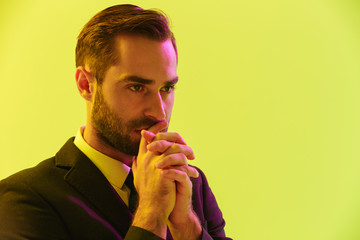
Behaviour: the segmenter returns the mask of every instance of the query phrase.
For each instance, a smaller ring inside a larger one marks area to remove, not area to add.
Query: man
[[[178,134],[167,132],[174,100],[174,88],[178,80],[177,73],[177,53],[175,39],[168,26],[166,17],[160,13],[152,10],[145,10],[133,5],[118,5],[106,9],[94,16],[84,27],[78,38],[76,50],[76,82],[80,95],[86,100],[87,112],[86,126],[82,127],[75,138],[71,138],[54,157],[44,161],[34,168],[25,170],[0,182],[0,239],[188,239],[226,239],[224,231],[224,220],[204,175],[200,170],[189,165],[187,161],[195,158],[192,150]]]

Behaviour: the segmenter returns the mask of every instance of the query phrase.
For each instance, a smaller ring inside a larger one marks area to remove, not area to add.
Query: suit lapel
[[[91,204],[90,208],[94,209],[104,220],[112,225],[119,232],[122,237],[125,237],[132,220],[132,214],[104,176],[92,162],[74,145],[73,140],[75,138],[71,138],[56,155],[56,166],[70,168],[64,179],[84,197],[86,203],[90,202]]]

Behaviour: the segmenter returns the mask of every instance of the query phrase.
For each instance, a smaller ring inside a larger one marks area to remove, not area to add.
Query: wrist
[[[200,221],[197,216],[192,210],[183,221],[179,222],[175,222],[169,221],[169,228],[171,233],[176,240],[180,240],[184,239],[189,240],[197,240],[201,238],[202,231],[202,227]]]
[[[167,216],[159,214],[159,211],[154,210],[147,208],[143,208],[139,206],[135,214],[132,225],[133,226],[139,227],[151,232],[160,237],[164,239],[166,239],[167,229],[167,224],[168,220]]]

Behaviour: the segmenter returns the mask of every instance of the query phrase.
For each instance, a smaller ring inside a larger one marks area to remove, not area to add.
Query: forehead
[[[118,61],[117,66],[124,72],[125,70],[128,74],[141,75],[147,74],[148,75],[162,75],[160,76],[153,76],[153,78],[162,77],[165,75],[171,75],[170,78],[173,78],[176,74],[177,62],[175,49],[170,39],[162,41],[153,40],[142,36],[132,35],[122,35],[116,37],[115,43],[115,50],[117,51]],[[151,76],[142,76],[144,77],[151,78]]]

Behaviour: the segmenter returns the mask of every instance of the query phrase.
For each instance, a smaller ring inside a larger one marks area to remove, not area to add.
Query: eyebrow
[[[129,76],[125,76],[121,81],[126,82],[133,82],[148,85],[154,84],[155,82],[154,80],[146,79],[138,76],[132,75],[127,75]],[[166,81],[165,84],[175,85],[178,81],[178,76],[175,77],[175,78],[169,81]]]

